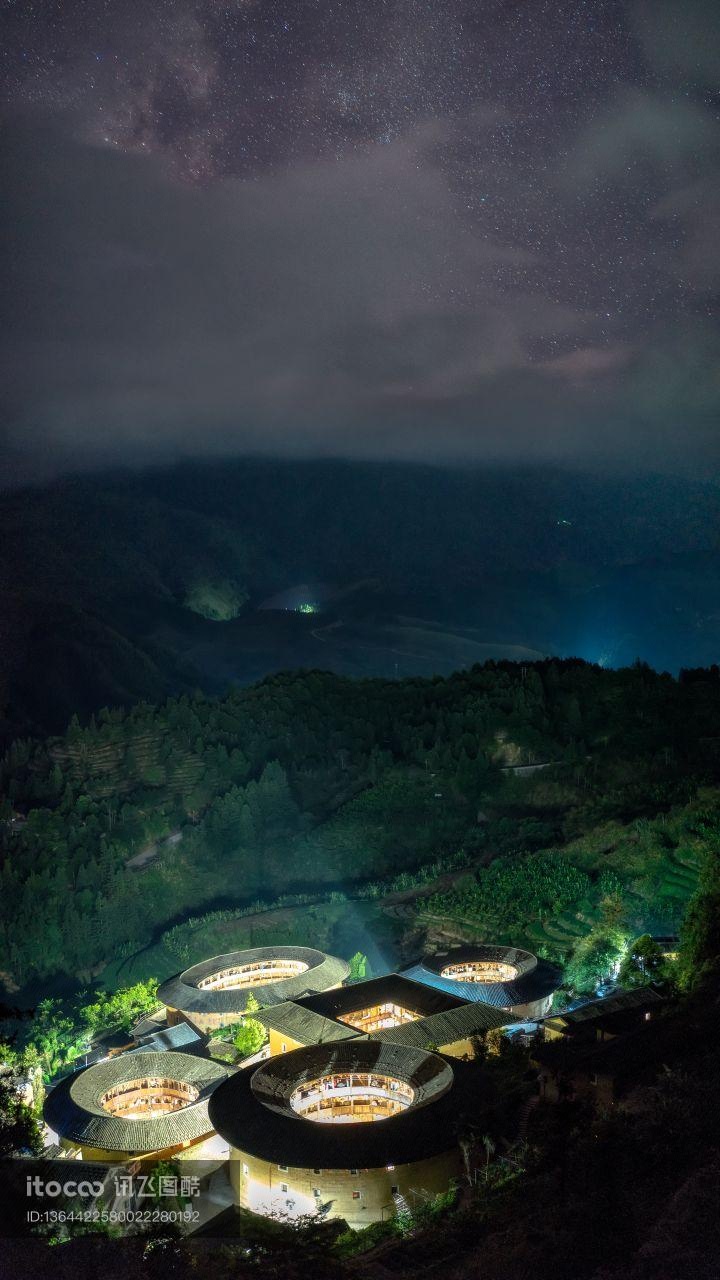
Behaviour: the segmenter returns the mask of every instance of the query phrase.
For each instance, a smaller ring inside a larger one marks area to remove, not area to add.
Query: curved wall
[[[295,1218],[316,1212],[322,1205],[331,1204],[326,1217],[345,1219],[354,1229],[392,1217],[397,1210],[393,1197],[394,1190],[405,1198],[412,1210],[425,1197],[446,1192],[452,1180],[461,1180],[463,1169],[462,1155],[457,1147],[447,1152],[407,1164],[353,1171],[340,1169],[316,1170],[308,1168],[282,1167],[235,1149],[230,1152],[230,1178],[237,1205],[259,1214]]]

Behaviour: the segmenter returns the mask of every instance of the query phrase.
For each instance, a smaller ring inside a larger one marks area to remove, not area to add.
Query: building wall
[[[168,1027],[184,1021],[202,1032],[208,1033],[235,1024],[241,1019],[245,1012],[248,991],[238,990],[238,1008],[236,1012],[214,1013],[199,1011],[188,1013],[166,1005],[166,1014]],[[333,984],[334,985],[322,991],[335,989],[342,984]],[[292,1047],[301,1047],[299,1042],[292,1042]],[[288,1044],[288,1052],[291,1044],[286,1037],[282,1037]],[[258,996],[259,1002],[262,1006],[261,992]]]
[[[332,1203],[327,1217],[344,1218],[354,1229],[391,1217],[395,1212],[392,1189],[396,1187],[412,1209],[426,1196],[445,1192],[453,1179],[459,1180],[462,1175],[462,1157],[458,1148],[422,1161],[381,1169],[359,1169],[355,1175],[348,1170],[316,1170],[293,1167],[284,1170],[279,1166],[230,1148],[230,1179],[237,1205],[257,1213],[296,1217],[315,1212],[322,1204]]]
[[[461,1059],[467,1058],[474,1059],[474,1049],[470,1039],[463,1039],[444,1045],[438,1046],[438,1051],[443,1054]]]
[[[290,1052],[295,1049],[306,1047],[303,1043],[294,1040],[285,1033],[269,1029],[269,1056],[273,1057],[281,1053]],[[463,1039],[444,1045],[438,1046],[438,1052],[461,1059],[474,1057],[474,1050],[470,1039]]]
[[[126,1151],[110,1150],[81,1145],[61,1137],[58,1144],[65,1150],[81,1154],[83,1160],[94,1162],[112,1164],[119,1164],[144,1160],[151,1160],[168,1159],[195,1146],[199,1146],[209,1137],[213,1136],[214,1130],[197,1139],[194,1143],[188,1141],[177,1144],[161,1151],[136,1154]]]
[[[549,1013],[552,1003],[552,994],[540,999],[524,1004],[511,1006],[511,1011],[516,1017],[518,1021],[533,1021],[545,1017]]]
[[[543,1036],[544,1040],[549,1041],[561,1040],[565,1038],[566,1034],[566,1029],[563,1023],[559,1022],[555,1025],[549,1023],[545,1023],[543,1029]]]
[[[193,1011],[191,1015],[167,1006],[166,1011],[168,1027],[184,1022],[203,1033],[207,1034],[237,1024],[245,1014],[244,1004],[243,1008],[234,1013],[209,1013]],[[278,1038],[278,1046],[281,1039],[293,1048],[300,1047],[299,1042],[288,1040],[288,1036],[275,1033]],[[280,1052],[279,1048],[270,1052]]]
[[[287,1033],[269,1029],[269,1056],[273,1057],[279,1054],[306,1047],[303,1043],[293,1040]],[[438,1052],[459,1058],[473,1058],[474,1052],[470,1039],[462,1039],[446,1045],[438,1046]]]
[[[285,1032],[281,1032],[273,1029],[269,1029],[269,1053],[271,1057],[300,1048],[308,1047],[304,1043],[293,1039]]]
[[[167,1023],[169,1027],[184,1022],[203,1033],[208,1033],[239,1022],[244,1013],[244,1003],[243,1008],[236,1013],[201,1013],[195,1012],[188,1014],[170,1007],[166,1006]]]

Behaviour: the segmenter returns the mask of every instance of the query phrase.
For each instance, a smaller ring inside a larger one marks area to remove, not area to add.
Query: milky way
[[[415,457],[606,458],[706,469],[715,464],[715,425],[720,399],[716,318],[720,275],[720,7],[695,0],[581,3],[561,0],[285,1],[22,4],[2,6],[6,158],[11,196],[5,219],[11,302],[3,325],[8,389],[4,417],[10,451],[18,464],[42,454],[51,468],[229,449]]]

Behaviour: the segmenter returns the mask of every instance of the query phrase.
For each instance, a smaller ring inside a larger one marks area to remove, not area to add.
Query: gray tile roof
[[[349,966],[344,960],[313,948],[287,946],[252,948],[211,957],[165,981],[158,990],[158,998],[167,1006],[189,1014],[215,1013],[240,1016],[245,1010],[248,996],[252,993],[262,1006],[267,1006],[326,990],[343,982],[349,974]],[[307,965],[307,969],[295,976],[281,981],[234,989],[203,990],[197,984],[220,970],[264,960],[285,959],[297,960]]]
[[[129,1052],[136,1054],[142,1052],[156,1052],[174,1050],[180,1050],[186,1052],[195,1052],[204,1048],[208,1039],[184,1021],[174,1025],[162,1028],[141,1037],[136,1048]]]
[[[470,1002],[460,1008],[438,1013],[425,1018],[374,1033],[372,1037],[395,1044],[427,1049],[431,1045],[443,1046],[472,1037],[486,1031],[506,1026],[512,1020],[511,1015],[479,1002]]]
[[[456,1129],[461,1115],[472,1112],[476,1118],[495,1103],[482,1068],[411,1048],[366,1038],[333,1043],[273,1057],[255,1072],[239,1071],[217,1090],[210,1101],[210,1118],[215,1128],[235,1150],[297,1169],[378,1168],[425,1159],[435,1154],[453,1149],[457,1144]],[[342,1074],[350,1072],[379,1073],[405,1081],[416,1091],[413,1103],[397,1114],[377,1122],[330,1124],[317,1122],[295,1113],[288,1100],[294,1089],[324,1074]]]
[[[136,1154],[162,1150],[181,1143],[198,1139],[213,1130],[208,1115],[208,1101],[214,1089],[227,1078],[228,1071],[215,1061],[173,1051],[123,1054],[78,1072],[66,1078],[51,1091],[46,1100],[44,1114],[49,1127],[63,1137],[84,1146]],[[199,1090],[197,1102],[171,1113],[146,1119],[134,1119],[112,1115],[104,1109],[100,1100],[106,1092],[119,1084],[141,1078],[165,1078],[189,1083]]]
[[[477,1001],[463,1000],[395,974],[391,974],[297,1001],[289,1001],[259,1012],[257,1016],[267,1028],[272,1028],[305,1045],[362,1038],[364,1034],[340,1020],[344,1015],[385,1003],[393,1003],[425,1015],[399,1027],[384,1029],[371,1033],[371,1038],[426,1049],[430,1044],[445,1045],[487,1030],[507,1025],[511,1019],[507,1012]]]
[[[588,1002],[572,1010],[564,1011],[543,1020],[548,1023],[560,1023],[566,1025],[586,1024],[610,1016],[634,1009],[639,1009],[662,1002],[663,997],[653,986],[649,985],[617,993]]]
[[[458,996],[412,980],[406,975],[391,973],[375,978],[365,980],[319,994],[302,998],[296,998],[296,1002],[311,1010],[328,1018],[341,1018],[347,1014],[386,1003],[393,1003],[414,1012],[421,1017],[458,1007],[468,1001],[467,992]]]
[[[360,1038],[362,1033],[351,1027],[326,1017],[297,1003],[288,1001],[257,1012],[256,1018],[268,1028],[276,1030],[305,1045],[313,1045],[331,1041]]]
[[[507,1009],[513,1006],[527,1004],[550,995],[561,983],[562,973],[559,968],[525,950],[493,944],[461,945],[427,955],[403,971],[405,976],[467,1001],[476,1001]],[[495,961],[513,966],[519,971],[514,977],[505,982],[481,983],[462,981],[442,975],[442,970],[451,965],[480,961]]]

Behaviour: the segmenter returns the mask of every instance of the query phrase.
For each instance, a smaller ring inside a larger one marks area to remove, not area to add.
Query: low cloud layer
[[[716,465],[720,343],[715,324],[719,266],[716,202],[720,157],[713,116],[700,99],[677,96],[672,76],[681,76],[643,6],[636,6],[637,37],[670,69],[664,82],[612,85],[584,116],[533,136],[527,102],[514,111],[497,98],[361,140],[336,152],[259,164],[254,174],[221,173],[204,185],[185,180],[155,126],[141,146],[108,145],[64,108],[52,124],[44,106],[9,117],[4,137],[7,200],[2,215],[8,274],[3,325],[4,479],[24,479],[119,462],[137,465],[185,456],[250,452],[449,460],[552,460],[708,471]],[[223,72],[217,51],[185,90],[203,110]],[[182,53],[181,28],[174,56],[186,79],[197,60]],[[187,18],[193,39],[205,28]]]

